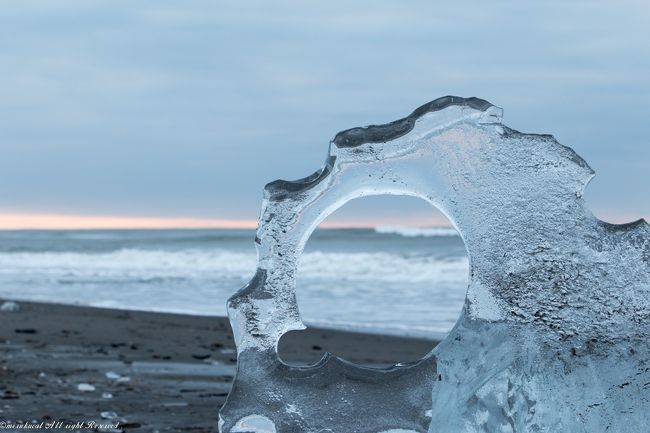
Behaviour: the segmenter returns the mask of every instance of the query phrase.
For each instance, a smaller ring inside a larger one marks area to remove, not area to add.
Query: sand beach
[[[3,431],[35,431],[19,427],[21,423],[37,424],[43,429],[70,431],[156,432],[216,432],[218,410],[226,399],[236,370],[236,353],[228,318],[126,310],[16,301],[17,309],[0,299],[0,305],[7,305],[0,313],[0,422],[4,423]],[[280,356],[287,363],[306,364],[316,362],[326,350],[358,364],[381,366],[420,359],[437,344],[430,340],[326,329],[310,328],[304,331],[290,332],[279,343]]]

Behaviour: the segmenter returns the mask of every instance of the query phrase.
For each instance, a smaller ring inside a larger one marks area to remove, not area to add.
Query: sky
[[[278,178],[295,179],[311,173],[323,164],[329,141],[338,131],[357,126],[388,122],[404,116],[423,103],[446,94],[481,97],[505,109],[504,124],[524,132],[549,133],[578,152],[597,173],[586,191],[587,204],[600,219],[618,223],[650,217],[650,6],[647,1],[440,2],[426,1],[291,2],[287,1],[108,1],[62,0],[51,2],[23,0],[5,3],[0,14],[0,228],[31,227],[254,226],[259,212],[263,184]],[[351,202],[327,220],[331,225],[442,225],[444,218],[418,199],[379,197]]]

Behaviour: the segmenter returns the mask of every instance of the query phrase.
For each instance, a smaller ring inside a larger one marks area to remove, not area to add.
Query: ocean
[[[225,315],[227,298],[248,282],[256,269],[255,230],[238,229],[177,230],[0,231],[0,297],[4,298],[106,307],[187,313],[202,315]],[[297,283],[298,302],[305,324],[390,334],[435,337],[442,336],[454,326],[463,306],[468,278],[468,261],[462,240],[453,229],[381,227],[374,229],[317,229],[310,239],[300,262]]]

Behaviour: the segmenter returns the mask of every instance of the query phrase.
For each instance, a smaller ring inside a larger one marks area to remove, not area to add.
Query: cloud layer
[[[154,2],[89,2],[65,0],[54,3],[23,1],[4,5],[0,26],[0,212],[160,216],[252,220],[257,217],[262,185],[275,178],[301,178],[322,164],[329,139],[340,129],[398,119],[424,102],[446,94],[481,97],[505,108],[505,123],[524,132],[550,133],[582,155],[598,173],[586,196],[596,215],[613,222],[650,216],[648,169],[650,158],[650,7],[644,2],[458,2],[451,4],[421,1],[398,4],[394,2],[226,2],[222,1]],[[363,219],[387,210],[378,199],[354,208],[344,218]],[[404,207],[422,217],[424,209],[409,203]]]

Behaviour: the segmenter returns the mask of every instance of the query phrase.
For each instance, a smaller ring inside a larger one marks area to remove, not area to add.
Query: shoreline
[[[216,431],[218,409],[226,399],[236,368],[236,354],[230,325],[226,317],[178,314],[31,302],[15,301],[20,309],[0,312],[0,421],[93,421],[98,423],[116,420],[122,424],[118,431],[158,432],[169,431]],[[317,328],[287,333],[278,344],[281,359],[290,364],[303,365],[317,362],[326,350],[351,362],[370,366],[383,366],[420,359],[436,345],[435,341],[417,338]],[[87,428],[71,431],[100,431]]]
[[[322,330],[329,332],[337,332],[367,335],[373,335],[420,340],[428,340],[436,343],[442,341],[446,334],[445,332],[430,330],[421,328],[416,332],[405,333],[409,329],[404,327],[398,328],[383,328],[372,326],[358,326],[354,323],[348,323],[342,324],[338,322],[305,322],[306,328]],[[136,307],[133,308],[87,304],[77,304],[47,300],[34,300],[27,298],[23,299],[17,298],[7,298],[0,295],[0,304],[7,301],[15,302],[19,304],[33,304],[57,307],[74,307],[87,308],[95,310],[110,310],[115,312],[151,313],[164,315],[215,318],[216,320],[228,319],[227,315],[210,314],[198,312],[194,312],[180,309],[178,310],[159,308],[143,309]],[[429,337],[425,336],[427,333]]]

